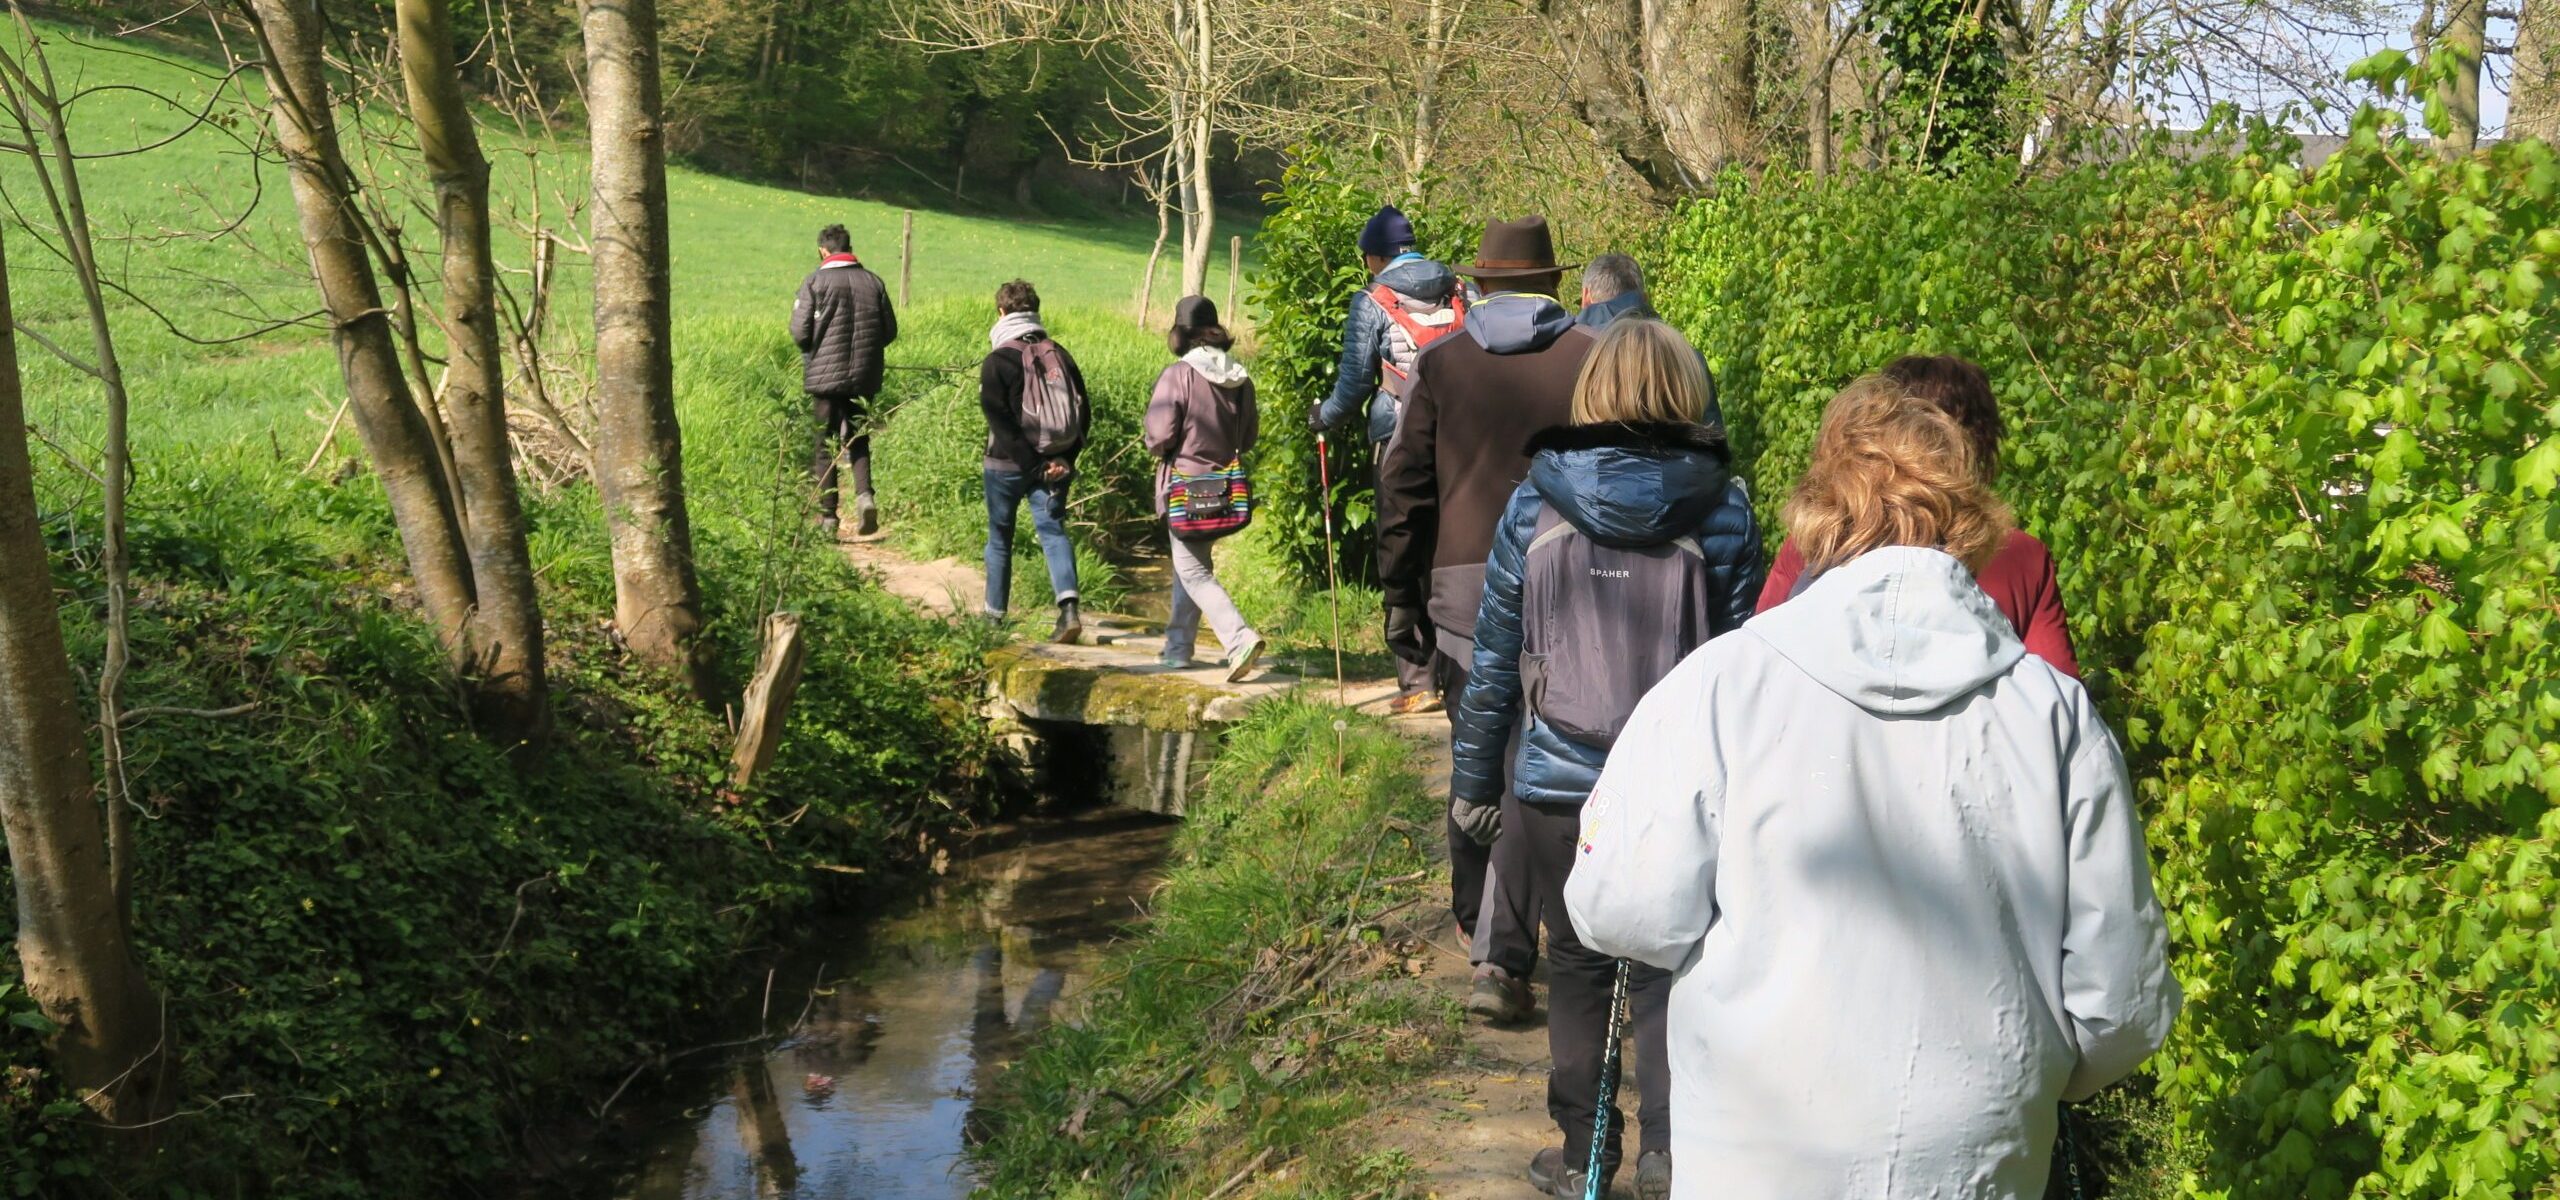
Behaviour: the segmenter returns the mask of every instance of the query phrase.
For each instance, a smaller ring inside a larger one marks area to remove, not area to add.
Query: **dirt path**
[[[1524,1175],[1534,1152],[1559,1140],[1544,1105],[1548,1054],[1542,1006],[1527,1024],[1499,1029],[1472,1019],[1440,1067],[1406,1092],[1383,1103],[1373,1124],[1377,1147],[1402,1151],[1414,1165],[1421,1195],[1438,1200],[1530,1200],[1536,1195]],[[928,613],[955,617],[975,610],[984,585],[980,567],[955,558],[915,562],[875,539],[845,545],[848,560],[879,578],[884,588]],[[1155,672],[1162,631],[1148,622],[1113,616],[1088,615],[1088,646],[1075,648],[1075,657],[1106,663],[1124,661],[1128,670]],[[1390,718],[1395,727],[1414,739],[1433,795],[1446,799],[1449,727],[1443,714]],[[1463,1000],[1472,980],[1466,952],[1444,915],[1433,937],[1434,966],[1427,978],[1446,995]],[[1393,679],[1352,681],[1346,698],[1354,708],[1383,715],[1396,690]],[[1249,687],[1257,691],[1286,690],[1300,681],[1265,677]],[[1214,677],[1215,667],[1193,673]],[[1617,1194],[1626,1194],[1624,1172]]]
[[[1541,1148],[1558,1142],[1557,1131],[1545,1108],[1545,1081],[1549,1063],[1541,976],[1536,983],[1541,1006],[1527,1024],[1497,1028],[1470,1017],[1461,1039],[1436,1070],[1412,1088],[1382,1105],[1374,1122],[1376,1146],[1403,1152],[1413,1164],[1420,1195],[1438,1200],[1530,1200],[1537,1195],[1524,1174],[1530,1158]],[[1445,716],[1396,718],[1396,726],[1420,742],[1432,794],[1445,800],[1448,785],[1449,731]],[[1434,939],[1435,967],[1427,978],[1448,995],[1463,999],[1473,979],[1464,946],[1444,920]]]

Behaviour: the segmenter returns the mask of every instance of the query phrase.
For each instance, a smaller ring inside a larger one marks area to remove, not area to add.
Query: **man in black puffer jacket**
[[[804,355],[804,385],[820,428],[811,472],[818,489],[821,527],[832,535],[837,527],[837,457],[849,458],[856,496],[856,532],[865,535],[876,532],[878,522],[871,475],[868,403],[881,388],[884,350],[897,338],[897,321],[884,283],[851,253],[849,235],[842,225],[829,225],[818,234],[822,260],[799,288],[790,324],[791,337]]]

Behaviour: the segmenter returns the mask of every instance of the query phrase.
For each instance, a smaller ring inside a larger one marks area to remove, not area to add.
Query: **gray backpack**
[[[1064,359],[1054,340],[1045,339],[1015,343],[1023,359],[1024,389],[1021,412],[1022,429],[1033,450],[1044,456],[1059,456],[1080,446],[1087,423],[1087,401],[1065,370]]]
[[[1607,546],[1584,535],[1550,507],[1542,514],[1525,556],[1523,578],[1521,678],[1527,710],[1555,731],[1576,742],[1605,749],[1612,747],[1639,700],[1687,655],[1712,637],[1712,580],[1702,548],[1693,536],[1641,548]]]

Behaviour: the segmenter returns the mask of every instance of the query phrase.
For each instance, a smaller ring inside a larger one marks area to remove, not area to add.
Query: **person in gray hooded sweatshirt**
[[[1166,516],[1173,473],[1198,476],[1238,464],[1258,440],[1259,424],[1255,392],[1245,367],[1231,356],[1232,340],[1211,300],[1197,295],[1183,298],[1176,305],[1167,347],[1179,358],[1160,374],[1145,414],[1144,441],[1149,452],[1159,460],[1156,487],[1158,516]],[[1264,642],[1246,621],[1216,577],[1210,541],[1168,536],[1174,573],[1171,610],[1161,659],[1167,668],[1188,669],[1192,664],[1198,628],[1205,615],[1224,649],[1228,682],[1240,682],[1253,668]]]
[[[1387,445],[1398,428],[1402,397],[1421,349],[1463,326],[1467,300],[1450,268],[1416,253],[1414,228],[1398,208],[1383,205],[1364,225],[1357,244],[1373,283],[1351,299],[1333,390],[1310,411],[1309,426],[1320,432],[1342,427],[1367,407],[1366,436],[1371,445],[1373,466],[1383,466]],[[1399,693],[1391,708],[1400,715],[1437,711],[1440,705],[1428,664],[1397,659]],[[1390,627],[1419,625],[1419,612],[1391,610],[1385,616]]]
[[[1974,464],[1974,439],[1944,410],[1881,375],[1857,383],[1832,402],[1786,517],[1814,580],[1799,595],[1690,655],[1637,705],[1581,813],[1578,854],[1563,900],[1582,943],[1674,973],[1668,1025],[1676,1197],[2034,1198],[2045,1194],[2060,1101],[2084,1099],[2136,1069],[2165,1040],[2180,1005],[2141,825],[2118,744],[2080,683],[2024,649],[2013,626],[1975,582],[2013,522]]]

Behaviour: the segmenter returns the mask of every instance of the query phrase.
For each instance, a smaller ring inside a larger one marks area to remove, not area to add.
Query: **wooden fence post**
[[[1228,283],[1225,319],[1231,327],[1235,319],[1241,259],[1241,235],[1232,235],[1230,246],[1230,273]]]
[[[912,269],[914,234],[914,212],[910,209],[903,212],[897,305],[901,309],[906,308],[909,303]]]
[[[765,618],[763,643],[756,671],[742,701],[743,715],[733,756],[731,788],[742,791],[749,786],[775,755],[800,678],[806,653],[800,616],[790,613],[775,613]]]

